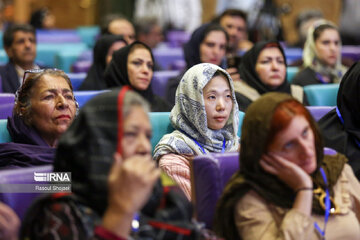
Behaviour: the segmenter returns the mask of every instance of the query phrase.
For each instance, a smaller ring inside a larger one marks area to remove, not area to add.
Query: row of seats
[[[150,115],[150,121],[152,126],[153,134],[151,142],[153,149],[155,146],[165,134],[172,132],[174,130],[170,122],[169,118],[170,112],[152,112],[148,115]],[[317,122],[320,118],[335,107],[329,106],[309,106],[308,109]],[[7,124],[7,119],[0,119],[0,143],[9,142],[11,141],[11,139],[6,126]],[[245,114],[241,111],[239,114],[240,121],[239,124],[238,136],[241,136],[241,127],[243,119]],[[88,98],[95,96],[99,92],[94,92],[93,95],[85,96]]]
[[[339,84],[321,84],[317,85],[313,85],[305,86],[304,89],[306,95],[310,106],[336,106],[337,95],[339,87]],[[6,118],[12,114],[12,110],[14,105],[14,94],[8,93],[0,93],[0,119]],[[168,78],[176,75],[176,72],[167,72],[160,75],[154,78],[154,82],[152,85],[154,92],[158,95],[163,97],[165,92],[166,84]],[[81,107],[90,99],[94,96],[102,92],[103,91],[74,91],[74,95],[80,106]],[[73,78],[70,74],[70,77],[74,83],[75,89],[80,85],[80,80]]]

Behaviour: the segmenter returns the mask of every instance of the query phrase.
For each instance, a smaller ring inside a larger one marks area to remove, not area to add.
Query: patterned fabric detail
[[[155,148],[154,153],[154,159],[158,160],[163,155],[169,153],[185,154],[196,155],[203,154],[200,148],[195,142],[194,139],[204,148],[205,152],[221,152],[224,138],[226,142],[225,151],[237,151],[239,144],[239,139],[237,135],[239,120],[239,112],[237,104],[232,80],[229,74],[223,69],[216,65],[208,63],[203,63],[194,66],[185,73],[177,89],[176,96],[176,103],[171,112],[170,117],[171,122],[176,131],[163,137]],[[231,89],[233,102],[233,108],[229,118],[223,129],[217,130],[212,130],[207,127],[207,120],[203,95],[203,89],[212,78],[216,71],[223,72],[227,77]]]

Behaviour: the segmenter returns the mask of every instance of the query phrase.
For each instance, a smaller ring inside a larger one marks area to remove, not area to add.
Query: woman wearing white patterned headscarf
[[[171,133],[164,136],[156,146],[154,152],[154,159],[158,161],[161,168],[172,178],[177,182],[189,199],[191,198],[190,179],[190,172],[189,167],[191,159],[195,156],[211,152],[224,152],[237,151],[239,147],[239,139],[237,135],[239,120],[239,113],[232,80],[229,74],[217,65],[207,63],[203,63],[194,66],[187,71],[180,82],[176,94],[176,102],[170,114],[170,120],[175,130]]]
[[[297,85],[304,86],[314,84],[339,83],[347,68],[341,64],[341,41],[338,29],[332,22],[325,20],[318,20],[309,29],[303,52],[303,65],[304,69],[295,76],[292,83]]]

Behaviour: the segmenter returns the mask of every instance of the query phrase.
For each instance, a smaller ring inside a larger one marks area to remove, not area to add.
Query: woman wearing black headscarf
[[[330,149],[324,150],[320,132],[313,118],[304,106],[290,95],[281,93],[267,93],[250,105],[246,112],[242,127],[240,158],[240,169],[229,181],[218,204],[215,220],[216,231],[222,237],[229,240],[238,239],[289,239],[359,239],[360,233],[360,185],[350,166],[346,164],[346,157]]]
[[[172,108],[162,99],[153,93],[151,83],[153,75],[154,59],[151,49],[143,43],[136,41],[131,44],[115,52],[114,52],[112,60],[104,73],[104,78],[107,88],[129,86],[147,100],[151,105],[151,112],[169,112]]]
[[[216,24],[204,24],[193,32],[189,41],[185,44],[183,48],[185,61],[186,61],[186,69],[177,76],[173,78],[169,79],[166,88],[166,100],[173,105],[175,104],[175,93],[180,81],[187,70],[193,66],[200,63],[212,63],[221,67],[223,67],[223,62],[226,52],[226,48],[228,41],[228,36],[226,32],[220,25]]]
[[[360,180],[360,63],[358,62],[351,67],[344,76],[340,84],[340,85],[337,97],[337,107],[328,113],[322,118],[319,121],[319,125],[322,130],[325,142],[325,146],[332,148],[346,155],[349,160],[349,163],[355,173],[356,177]]]
[[[79,90],[101,90],[106,89],[106,85],[103,78],[103,75],[107,65],[110,63],[113,52],[127,45],[127,43],[122,36],[118,35],[104,35],[99,38],[96,43],[93,52],[93,63],[90,68],[84,81],[80,86]]]
[[[304,104],[304,93],[302,87],[289,84],[286,79],[286,59],[282,46],[276,41],[263,41],[257,43],[243,56],[239,70],[242,81],[238,81],[234,82],[235,91],[247,98],[252,102],[258,98],[263,94],[269,92],[281,92],[290,94]]]

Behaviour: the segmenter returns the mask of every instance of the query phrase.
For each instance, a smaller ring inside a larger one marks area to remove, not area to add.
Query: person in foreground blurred
[[[192,215],[190,204],[181,192],[162,186],[162,182],[159,178],[160,171],[151,157],[151,142],[152,130],[148,113],[149,105],[141,96],[133,91],[129,91],[129,87],[124,87],[95,96],[83,107],[74,122],[60,140],[54,164],[54,172],[71,172],[72,193],[57,193],[48,195],[34,203],[30,208],[22,224],[20,239],[109,239],[113,240],[132,239],[200,239],[194,234],[196,227],[190,221]]]
[[[318,123],[323,134],[325,146],[332,148],[339,152],[344,154],[349,160],[349,163],[358,179],[360,180],[360,63],[356,63],[346,73],[341,81],[337,97],[337,104],[336,108],[332,110],[320,119]]]
[[[341,41],[338,29],[333,23],[325,20],[319,20],[314,22],[312,27],[309,28],[303,52],[303,68],[293,79],[292,83],[302,86],[316,84],[339,83],[342,77],[345,73],[347,69],[341,62]]]
[[[21,167],[45,164],[51,164],[54,158],[55,148],[61,135],[65,132],[73,120],[75,116],[78,106],[74,98],[72,85],[68,76],[61,70],[46,69],[27,71],[24,76],[24,81],[17,92],[12,117],[8,117],[7,128],[13,142],[0,144],[0,167]]]
[[[231,179],[227,185],[217,207],[215,220],[216,232],[225,239],[291,239],[359,239],[360,233],[360,185],[350,166],[346,164],[347,158],[331,149],[324,150],[320,133],[315,122],[305,107],[299,102],[287,94],[279,93],[268,93],[261,97],[250,106],[246,112],[242,127],[240,158],[240,169]]]
[[[147,100],[151,105],[151,112],[167,112],[171,110],[171,108],[167,102],[153,93],[151,82],[153,76],[154,58],[151,49],[143,43],[136,41],[131,44],[115,52],[111,61],[104,74],[104,78],[107,88],[112,88],[116,87],[129,86]]]
[[[101,90],[106,88],[106,84],[104,80],[104,73],[107,66],[112,60],[112,55],[114,52],[127,45],[127,43],[122,36],[116,35],[102,35],[97,41],[94,48],[93,53],[93,59],[94,57],[93,63],[90,68],[85,79],[79,88],[79,90]]]
[[[0,202],[0,237],[1,239],[12,240],[16,240],[18,239],[18,235],[21,222],[19,218],[14,211],[10,207],[5,204]]]

